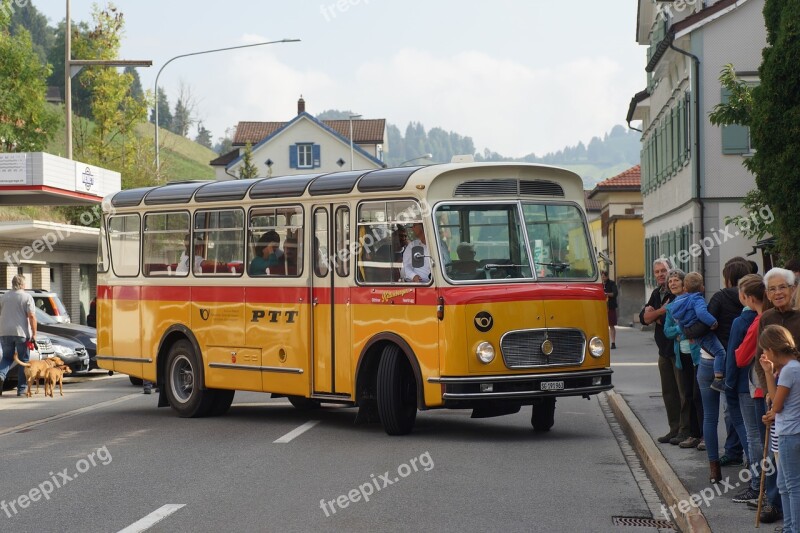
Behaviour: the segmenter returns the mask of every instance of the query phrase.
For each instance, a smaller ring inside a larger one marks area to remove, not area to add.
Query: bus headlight
[[[589,346],[590,354],[594,357],[598,358],[602,356],[605,350],[604,344],[602,340],[598,337],[594,337],[589,341]]]
[[[482,363],[487,364],[492,362],[495,356],[495,351],[491,343],[483,341],[479,344],[476,349],[476,353],[477,357]]]

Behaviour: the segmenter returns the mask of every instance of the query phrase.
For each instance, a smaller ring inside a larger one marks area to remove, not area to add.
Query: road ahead
[[[0,399],[0,464],[4,465],[0,493],[0,530],[39,533],[43,531],[116,532],[137,523],[130,531],[166,531],[494,531],[649,531],[615,525],[613,517],[651,517],[655,501],[639,469],[625,462],[626,442],[619,443],[602,398],[558,400],[554,430],[543,434],[532,432],[529,407],[516,415],[487,419],[470,419],[468,411],[435,411],[420,413],[412,435],[389,438],[378,424],[354,425],[355,410],[329,406],[317,411],[297,411],[285,400],[254,393],[238,393],[229,414],[221,418],[179,419],[170,408],[156,409],[157,395],[145,396],[123,376],[95,375],[65,380],[64,398],[18,398],[8,391]]]

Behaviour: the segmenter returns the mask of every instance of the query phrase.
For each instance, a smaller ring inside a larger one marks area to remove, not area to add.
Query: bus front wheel
[[[165,381],[167,397],[171,407],[183,418],[200,417],[207,415],[212,407],[215,397],[214,391],[202,389],[202,374],[199,359],[190,342],[186,340],[179,340],[171,347],[167,360]]]
[[[549,431],[554,424],[554,417],[556,398],[554,397],[550,397],[546,398],[543,398],[534,403],[532,407],[532,413],[531,422],[535,431]]]
[[[411,366],[402,354],[400,348],[393,344],[385,347],[378,366],[377,379],[377,401],[379,418],[387,434],[392,435],[402,435],[410,433],[414,425],[417,411],[416,392],[416,381]]]

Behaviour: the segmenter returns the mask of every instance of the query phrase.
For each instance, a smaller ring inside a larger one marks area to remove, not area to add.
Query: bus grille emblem
[[[545,339],[542,344],[541,346],[541,350],[544,355],[549,357],[553,352],[554,348],[552,341],[548,339]]]

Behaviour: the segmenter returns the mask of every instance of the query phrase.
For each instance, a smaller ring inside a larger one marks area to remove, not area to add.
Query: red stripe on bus
[[[516,284],[442,288],[441,293],[447,305],[457,305],[467,303],[505,302],[535,300],[606,300],[603,285],[596,283],[567,284],[553,283],[539,283],[537,284]]]
[[[141,286],[141,300],[150,301],[154,300],[186,302],[192,300],[192,288],[187,286]],[[116,298],[119,299],[127,299],[125,298]]]

